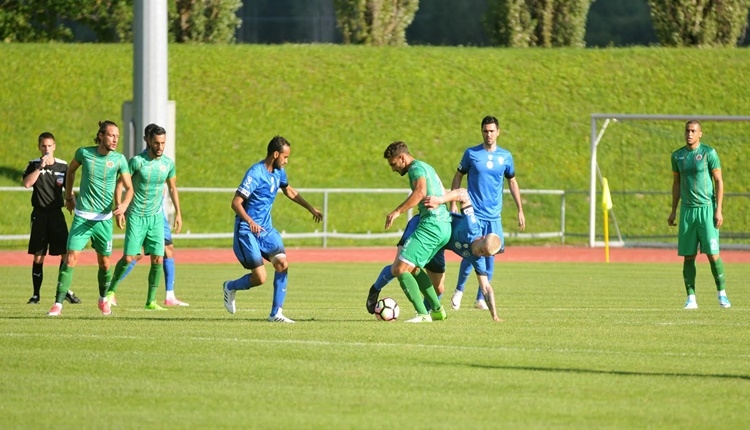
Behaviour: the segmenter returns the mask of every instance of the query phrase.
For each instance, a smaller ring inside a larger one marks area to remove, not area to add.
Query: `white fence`
[[[376,193],[401,194],[405,197],[412,191],[408,189],[354,188],[299,188],[296,190],[305,195],[316,193],[323,195],[323,205],[321,211],[323,213],[322,230],[316,230],[309,232],[295,233],[281,232],[282,238],[297,239],[321,239],[323,248],[328,246],[328,239],[343,239],[366,240],[389,238],[398,238],[402,235],[403,231],[380,233],[344,233],[335,231],[330,231],[327,223],[329,210],[329,199],[332,194],[361,194]],[[503,236],[524,239],[536,239],[559,238],[564,243],[565,227],[565,190],[521,190],[521,195],[560,195],[560,231],[541,232],[535,233],[505,232]],[[233,232],[201,233],[187,233],[173,234],[173,240],[188,240],[211,239],[232,238]],[[180,194],[189,193],[216,193],[233,194],[237,188],[221,188],[179,187]],[[28,240],[28,233],[24,234],[18,234],[0,235],[0,241],[19,240]],[[0,192],[29,192],[32,190],[21,187],[0,187]],[[114,234],[114,238],[119,239],[123,238],[124,234]],[[410,219],[413,214],[411,210],[408,214]],[[505,194],[509,194],[509,190],[504,190]]]

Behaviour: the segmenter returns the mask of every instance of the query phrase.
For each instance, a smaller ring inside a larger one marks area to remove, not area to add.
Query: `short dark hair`
[[[155,124],[151,124],[145,128],[145,136],[149,142],[150,141],[156,136],[163,135],[167,134],[166,133],[166,130],[162,127]]]
[[[290,147],[291,145],[289,141],[280,135],[275,135],[269,142],[267,146],[267,156],[271,155],[275,152],[282,152],[284,147]]]
[[[488,116],[483,117],[481,124],[481,128],[485,125],[491,124],[495,124],[498,129],[499,129],[499,122],[497,118],[493,116]]]
[[[44,132],[40,134],[38,138],[38,144],[41,144],[43,140],[48,139],[53,139],[51,140],[55,141],[55,139],[54,135],[50,132]]]
[[[112,121],[109,120],[99,121],[99,129],[95,138],[94,137],[94,142],[98,144],[102,143],[99,137],[100,134],[102,134],[106,133],[107,128],[111,126],[118,127],[116,123]]]
[[[697,120],[689,120],[691,121],[687,121],[685,126],[686,130],[688,126],[691,125],[697,125],[700,131],[701,130],[702,132],[702,127],[701,123]]]
[[[389,159],[402,154],[410,154],[407,146],[405,142],[401,141],[395,141],[388,146],[384,152],[384,158]]]
[[[148,139],[148,137],[151,131],[152,130],[158,126],[157,124],[151,123],[144,128],[144,138]]]

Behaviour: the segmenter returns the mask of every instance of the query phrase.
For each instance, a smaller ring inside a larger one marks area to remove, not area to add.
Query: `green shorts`
[[[145,254],[153,256],[164,256],[164,215],[161,213],[155,215],[147,216],[134,215],[128,214],[127,218],[124,245],[124,254],[130,256],[138,255],[143,247]]]
[[[700,207],[680,207],[680,214],[678,240],[678,256],[689,256],[696,255],[700,244],[700,252],[704,254],[711,255],[719,253],[719,230],[715,227],[713,218],[714,214],[713,206],[704,206]]]
[[[77,215],[74,216],[67,242],[67,249],[74,251],[82,251],[86,246],[90,238],[93,247],[99,255],[110,256],[112,252],[112,218],[105,220],[88,220]]]
[[[434,257],[436,253],[446,245],[450,239],[451,233],[451,226],[450,219],[443,221],[439,221],[432,217],[421,219],[416,229],[406,241],[401,250],[399,256],[400,260],[420,268],[424,268],[427,263]]]

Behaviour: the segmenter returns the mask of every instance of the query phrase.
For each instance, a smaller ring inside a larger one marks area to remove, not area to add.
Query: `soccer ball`
[[[397,303],[394,299],[390,298],[383,298],[378,301],[375,307],[375,315],[378,320],[385,321],[392,321],[397,319],[399,315],[400,309]]]

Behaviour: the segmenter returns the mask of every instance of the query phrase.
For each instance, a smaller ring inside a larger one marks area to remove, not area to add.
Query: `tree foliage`
[[[652,19],[657,36],[662,45],[675,47],[686,46],[735,46],[744,34],[748,24],[748,9],[750,5],[750,1],[746,0],[649,0]]]
[[[56,41],[61,42],[84,41],[109,42],[132,42],[133,38],[134,0],[0,0],[0,42],[43,42]],[[170,29],[173,40],[180,42],[228,43],[234,41],[234,32],[241,22],[235,13],[241,5],[241,0],[169,0]]]
[[[492,42],[497,45],[516,47],[529,47],[538,46],[542,47],[585,46],[584,39],[587,15],[592,0],[488,0],[488,7],[485,17],[485,28]]]
[[[380,46],[389,45],[395,46],[406,44],[406,29],[413,20],[419,5],[419,0],[334,0],[334,5],[337,23],[343,34],[343,40],[345,44],[359,44]]]

